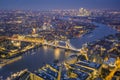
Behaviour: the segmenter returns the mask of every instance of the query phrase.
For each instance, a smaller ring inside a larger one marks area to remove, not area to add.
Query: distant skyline
[[[120,0],[0,0],[0,9],[24,9],[22,10],[27,9],[38,10],[42,10],[57,9],[78,9],[82,7],[84,8],[91,9],[120,9]]]

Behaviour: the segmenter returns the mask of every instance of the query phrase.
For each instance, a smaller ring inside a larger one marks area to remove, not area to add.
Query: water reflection
[[[47,53],[48,47],[47,46],[43,46],[43,49],[45,53]]]
[[[69,51],[65,51],[65,58],[68,58],[69,57],[71,52]]]
[[[54,56],[56,60],[59,60],[60,56],[60,49],[59,48],[55,48],[54,51]]]

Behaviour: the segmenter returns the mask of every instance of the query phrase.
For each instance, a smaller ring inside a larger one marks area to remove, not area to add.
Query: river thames
[[[10,76],[10,74],[14,73],[27,68],[28,70],[32,72],[38,69],[46,64],[49,64],[54,62],[54,60],[59,60],[61,62],[65,60],[66,58],[72,54],[74,53],[72,52],[68,52],[63,49],[54,48],[45,46],[41,46],[43,47],[40,47],[37,49],[30,51],[29,51],[22,55],[22,59],[15,62],[11,64],[7,65],[4,67],[0,69],[0,76],[3,76],[3,80],[4,79],[8,76]],[[94,30],[88,34],[86,34],[79,38],[75,39],[71,39],[70,41],[73,46],[77,48],[81,48],[83,44],[97,40],[102,39],[102,38],[111,34],[114,34],[118,32],[113,29],[105,25],[101,24],[97,24],[95,23],[98,27]]]

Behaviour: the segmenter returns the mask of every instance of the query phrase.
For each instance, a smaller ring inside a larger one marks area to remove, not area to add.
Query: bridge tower
[[[88,58],[88,55],[86,54],[83,55],[86,57],[86,60],[90,60]]]
[[[58,46],[58,42],[60,42],[55,39],[54,44],[56,48]]]
[[[70,44],[69,46],[70,40],[65,41],[66,45],[65,46],[66,48],[70,49]]]
[[[89,59],[87,54],[88,52],[87,44],[84,44],[81,49],[80,52],[81,54],[85,56],[86,60],[88,60]]]

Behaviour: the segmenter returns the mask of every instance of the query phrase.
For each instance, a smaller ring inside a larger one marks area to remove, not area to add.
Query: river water
[[[55,49],[51,47],[43,46],[41,47],[40,47],[37,49],[33,51],[30,51],[25,54],[21,55],[24,57],[22,59],[15,62],[11,64],[7,65],[4,67],[0,69],[0,76],[3,76],[4,79],[11,74],[27,68],[28,70],[33,72],[34,71],[43,66],[46,64],[53,63],[54,61],[54,60],[58,59],[59,61],[63,61],[73,52],[66,52],[66,51],[62,49],[57,49],[59,48]],[[96,24],[98,27],[90,33],[83,36],[79,38],[75,39],[71,39],[70,41],[73,46],[77,48],[81,48],[83,44],[97,40],[102,38],[106,36],[112,34],[116,34],[114,33],[118,32],[113,29],[105,25],[101,24],[93,23]]]

